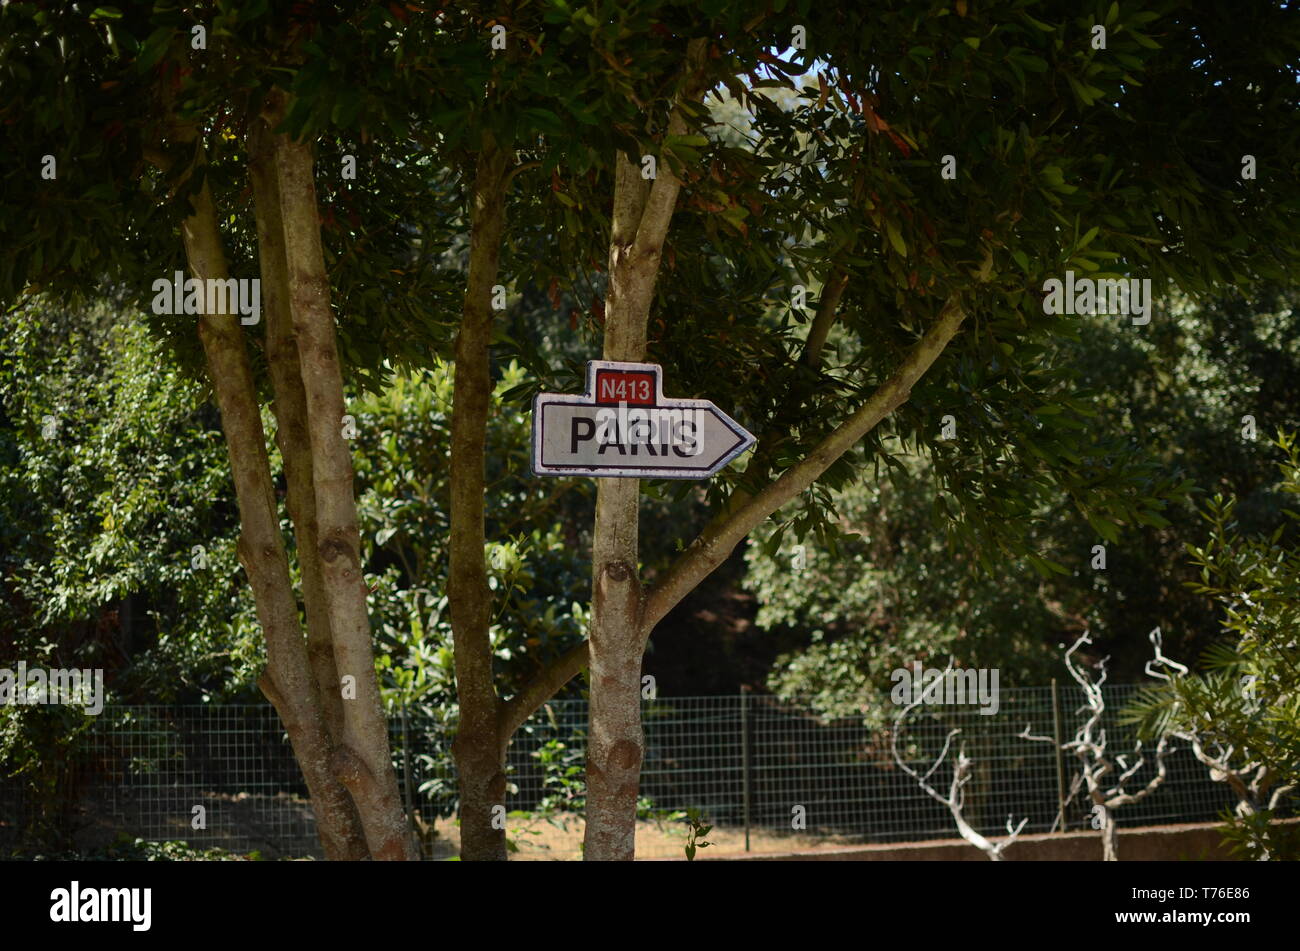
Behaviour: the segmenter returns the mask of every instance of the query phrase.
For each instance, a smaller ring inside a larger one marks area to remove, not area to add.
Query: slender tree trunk
[[[586,777],[587,795],[584,859],[595,861],[629,861],[634,858],[636,806],[644,742],[640,719],[640,673],[645,641],[642,619],[642,590],[639,578],[639,480],[630,478],[598,478],[593,553],[593,592],[590,643],[590,703]],[[614,212],[611,242],[604,359],[639,363],[645,359],[647,319],[663,240],[640,244],[637,237],[651,191],[634,164],[620,154],[616,161]]]
[[[277,134],[274,139],[289,283],[289,306],[298,343],[309,426],[318,526],[318,545],[338,674],[356,693],[343,693],[343,737],[333,756],[333,768],[357,804],[371,857],[378,860],[417,859],[418,850],[405,815],[392,766],[385,718],[378,689],[360,555],[360,541],[349,450],[341,429],[345,406],[333,316],[322,249],[310,146]],[[277,91],[273,117],[283,116],[284,94]],[[341,689],[338,683],[321,689]]]
[[[1111,809],[1103,807],[1101,833],[1103,852],[1103,861],[1118,861],[1117,836],[1117,828],[1114,815]]]
[[[338,684],[326,598],[317,543],[317,518],[306,402],[299,357],[288,302],[288,281],[278,183],[266,122],[257,118],[250,133],[250,165],[262,276],[262,307],[266,322],[266,349],[269,372],[275,394],[276,438],[284,462],[288,509],[295,528],[307,625],[308,652],[314,674],[321,685]],[[327,688],[320,698],[332,738],[342,736],[343,713],[340,692]]]
[[[634,858],[636,806],[645,743],[640,718],[640,677],[644,640],[641,627],[642,595],[637,563],[639,482],[634,479],[604,479],[598,485],[593,562],[594,581],[590,650],[590,721],[586,768],[587,798],[584,859],[595,861],[629,861]]]
[[[268,665],[258,683],[276,709],[284,725],[311,796],[321,843],[328,859],[354,858],[351,836],[351,804],[347,793],[330,770],[331,744],[319,704],[317,686],[308,663],[282,537],[256,391],[240,322],[235,314],[201,315],[198,329],[221,414],[240,516],[239,556],[252,588],[257,612],[267,643]],[[195,279],[226,279],[228,272],[210,189],[206,184],[191,198],[194,213],[182,222],[182,236],[191,274]],[[177,142],[193,143],[197,136],[192,126],[176,122],[172,128]],[[168,163],[161,155],[152,156],[164,169]],[[196,166],[203,163],[201,151]]]
[[[460,788],[461,860],[503,861],[507,858],[504,822],[494,822],[494,807],[503,816],[506,780],[504,757],[506,742],[499,733],[500,705],[495,689],[490,633],[492,599],[487,577],[484,512],[486,430],[492,390],[489,361],[492,322],[491,295],[497,280],[500,246],[504,228],[508,154],[486,132],[478,158],[471,216],[468,284],[456,343],[451,442],[450,494],[451,498],[449,600],[453,633],[459,720],[453,748]]]
[[[589,642],[590,704],[587,761],[587,801],[583,859],[594,861],[631,861],[635,856],[636,808],[645,743],[640,718],[640,670],[650,626],[645,623],[645,598],[640,580],[638,543],[639,479],[598,479],[593,557],[593,599]],[[604,349],[604,359],[640,363],[646,356],[648,319],[663,248],[681,185],[665,161],[659,163],[654,183],[642,179],[639,166],[620,153],[616,159]],[[686,49],[682,95],[691,99],[699,92],[693,84],[705,52],[704,40],[692,39]],[[681,111],[673,109],[666,132],[668,136],[685,134],[687,126]]]
[[[339,683],[334,657],[327,604],[318,550],[315,492],[312,483],[312,464],[305,395],[298,352],[288,305],[288,283],[278,183],[269,130],[263,119],[255,118],[249,132],[249,163],[259,244],[262,312],[266,322],[266,349],[268,365],[275,396],[276,436],[283,460],[287,491],[287,507],[295,528],[307,623],[307,654],[316,683],[327,689],[317,691],[332,749],[343,737],[343,704],[340,691],[332,688]],[[347,801],[348,827],[345,839],[346,859],[361,860],[368,856],[364,834],[354,802],[339,785]]]

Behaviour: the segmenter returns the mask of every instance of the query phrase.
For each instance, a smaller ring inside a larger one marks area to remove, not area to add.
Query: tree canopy
[[[344,424],[358,389],[378,391],[450,361],[455,365],[448,444],[448,597],[460,715],[457,755],[470,857],[504,858],[503,835],[488,819],[504,790],[503,751],[521,720],[589,663],[594,725],[588,759],[588,857],[630,858],[642,740],[638,703],[641,656],[655,626],[775,512],[792,505],[791,531],[835,551],[835,492],[923,453],[946,531],[988,570],[1023,561],[1045,580],[1071,569],[1042,548],[1042,522],[1067,505],[1106,543],[1139,526],[1159,529],[1189,486],[1123,432],[1098,426],[1098,400],[1067,345],[1114,348],[1177,315],[1150,307],[1155,296],[1284,283],[1295,264],[1297,22],[1289,4],[1071,3],[898,1],[865,7],[789,2],[474,3],[458,9],[220,1],[188,7],[162,1],[125,8],[8,4],[0,12],[1,119],[12,143],[0,200],[0,303],[40,291],[59,301],[100,286],[141,307],[176,270],[207,280],[261,276],[265,305],[260,324],[242,325],[230,312],[150,317],[185,374],[207,377],[220,410],[240,519],[239,552],[269,651],[261,687],[286,721],[335,856],[410,857],[382,721],[354,476],[363,471],[402,494],[405,473],[384,473],[378,432],[354,444]],[[509,539],[488,537],[485,495],[498,489],[487,432],[498,381],[515,407],[539,390],[574,391],[599,338],[605,359],[660,362],[673,395],[712,399],[759,436],[755,452],[702,487],[649,485],[646,492],[693,515],[642,558],[639,483],[600,480],[595,498],[587,638],[520,679],[494,668],[490,556],[511,560]],[[1086,335],[1090,295],[1051,308],[1050,283],[1135,281],[1120,335]],[[292,573],[262,416],[270,400],[300,578]],[[568,325],[520,326],[520,301],[540,295]],[[516,315],[500,318],[499,287]]]

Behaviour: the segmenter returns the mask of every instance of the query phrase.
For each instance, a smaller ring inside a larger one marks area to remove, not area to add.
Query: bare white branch
[[[898,741],[908,717],[947,677],[954,665],[951,659],[943,676],[914,696],[913,700],[900,711],[891,734],[891,753],[900,769],[915,780],[924,792],[949,810],[963,839],[982,851],[993,861],[1000,861],[1006,848],[1016,840],[1028,821],[1028,816],[1013,829],[1011,815],[1007,821],[1008,837],[999,842],[990,841],[968,824],[963,815],[964,791],[972,775],[972,760],[967,756],[964,743],[959,746],[951,783],[946,797],[929,784],[929,778],[936,772],[947,756],[953,740],[961,731],[956,727],[948,733],[938,757],[923,775],[913,768],[903,759],[898,748]]]
[[[1081,646],[1093,642],[1086,630],[1065,653],[1066,668],[1085,694],[1085,703],[1077,712],[1087,714],[1072,740],[1061,744],[1061,749],[1074,752],[1080,762],[1080,771],[1074,779],[1067,803],[1072,800],[1080,788],[1086,786],[1093,805],[1094,821],[1102,834],[1103,858],[1108,861],[1117,860],[1117,832],[1113,813],[1116,808],[1144,799],[1163,783],[1167,776],[1167,758],[1174,750],[1169,744],[1169,733],[1161,733],[1155,750],[1156,774],[1143,788],[1134,792],[1125,791],[1125,783],[1139,772],[1147,762],[1141,740],[1136,742],[1131,754],[1135,759],[1130,766],[1128,753],[1107,757],[1107,733],[1102,723],[1105,707],[1102,688],[1107,678],[1109,657],[1104,657],[1095,664],[1096,676],[1090,675],[1076,655]],[[1188,669],[1163,655],[1159,627],[1149,635],[1154,648],[1154,659],[1147,664],[1147,672],[1155,678],[1169,680],[1169,676],[1157,668],[1163,667],[1174,671],[1177,677]],[[1018,735],[1026,740],[1055,743],[1055,739],[1032,735],[1028,726]],[[1117,764],[1120,771],[1109,783],[1105,780],[1114,772]]]
[[[1154,648],[1154,658],[1145,665],[1145,672],[1151,677],[1168,681],[1171,680],[1170,676],[1157,669],[1163,666],[1175,671],[1175,676],[1180,676],[1188,673],[1187,667],[1168,658],[1162,653],[1162,635],[1159,625],[1149,633],[1149,638]]]

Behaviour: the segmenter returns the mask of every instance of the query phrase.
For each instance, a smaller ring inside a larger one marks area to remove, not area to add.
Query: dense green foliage
[[[1244,533],[1239,521],[1237,499],[1216,495],[1203,509],[1210,536],[1204,544],[1187,546],[1201,577],[1192,589],[1212,599],[1222,612],[1222,636],[1206,650],[1201,662],[1205,672],[1173,677],[1169,684],[1147,690],[1133,705],[1129,716],[1149,734],[1167,729],[1195,735],[1214,753],[1226,752],[1229,766],[1244,773],[1263,767],[1267,778],[1254,802],[1231,817],[1231,837],[1248,858],[1298,859],[1300,848],[1294,829],[1269,827],[1268,820],[1280,812],[1271,799],[1276,791],[1300,788],[1300,548],[1288,524],[1268,533]],[[1281,490],[1291,496],[1300,496],[1300,447],[1294,434],[1280,434],[1276,445],[1283,453]],[[1300,512],[1289,508],[1285,513],[1290,523],[1300,519]],[[1277,806],[1284,808],[1291,804],[1283,794]]]
[[[453,702],[445,591],[449,354],[463,299],[469,195],[478,152],[499,145],[514,165],[500,273],[513,307],[499,320],[487,487],[497,688],[502,697],[585,630],[589,507],[582,484],[531,479],[524,463],[528,397],[540,389],[575,391],[602,330],[614,157],[651,157],[683,178],[652,307],[648,358],[664,365],[669,395],[712,399],[760,437],[757,451],[704,485],[648,483],[647,581],[738,488],[753,493],[804,458],[892,374],[948,301],[970,313],[959,335],[895,410],[788,507],[749,563],[766,624],[808,628],[815,643],[772,682],[781,692],[813,694],[823,707],[864,704],[863,681],[921,654],[1007,668],[1018,679],[1041,679],[1054,640],[1086,626],[1124,645],[1158,622],[1181,647],[1206,639],[1215,614],[1178,589],[1191,487],[1234,491],[1256,528],[1273,532],[1272,487],[1238,433],[1245,413],[1265,427],[1296,425],[1294,318],[1287,302],[1248,297],[1205,306],[1208,290],[1231,283],[1247,294],[1287,280],[1297,263],[1296,78],[1300,36],[1291,4],[1048,2],[834,4],[660,0],[465,5],[445,12],[400,5],[159,2],[111,7],[9,3],[0,8],[0,117],[8,147],[0,191],[0,306],[44,291],[44,303],[5,314],[0,431],[0,619],[31,662],[111,666],[116,697],[226,696],[249,690],[262,650],[234,554],[237,529],[217,420],[201,386],[201,349],[191,321],[148,315],[141,324],[75,306],[88,288],[111,286],[115,315],[149,302],[151,282],[184,267],[177,227],[200,180],[212,186],[232,275],[257,274],[245,133],[276,83],[294,96],[284,130],[314,140],[322,235],[353,415],[367,576],[388,698],[448,710]],[[1150,280],[1170,302],[1146,326],[1042,312],[1043,280],[1066,273]],[[813,315],[838,285],[844,289],[824,352],[805,352]],[[173,189],[190,156],[174,125],[191,125],[208,163],[184,188]],[[245,330],[260,380],[264,325]],[[675,99],[687,116],[686,134],[666,134]],[[806,545],[806,567],[789,573],[790,539]],[[683,63],[690,38],[707,41],[701,63]],[[492,25],[508,27],[500,56],[490,47]],[[709,91],[701,103],[680,105],[684,87]],[[1091,567],[1094,544],[1107,545],[1106,571]],[[357,158],[358,179],[342,177],[345,156]]]
[[[34,186],[55,115],[65,118],[56,152],[67,174],[38,186],[39,200],[5,205],[16,254],[6,259],[0,298],[33,284],[74,287],[86,271],[110,272],[136,295],[179,261],[166,221],[181,210],[139,154],[158,130],[160,95],[203,124],[218,206],[234,216],[226,237],[236,273],[253,261],[241,149],[249,107],[273,79],[286,78],[298,100],[287,127],[320,135],[325,238],[349,371],[375,383],[382,362],[424,364],[448,340],[458,284],[445,258],[463,246],[465,171],[483,130],[516,149],[524,169],[514,187],[503,269],[513,285],[549,288],[554,302],[598,323],[613,148],[659,156],[687,178],[667,249],[650,349],[682,396],[709,396],[760,435],[762,448],[743,478],[753,484],[797,460],[888,373],[950,292],[967,292],[978,321],[898,412],[823,478],[823,486],[843,485],[857,464],[889,459],[888,436],[933,447],[940,417],[951,412],[964,426],[962,451],[937,453],[934,469],[954,507],[954,527],[991,559],[998,545],[1048,571],[1022,533],[1045,496],[1062,489],[1097,522],[1134,525],[1157,519],[1167,488],[1104,462],[1114,449],[1096,438],[1076,403],[1051,398],[1060,378],[1048,355],[1074,322],[1037,313],[1042,278],[1064,272],[1145,277],[1201,291],[1214,281],[1282,277],[1295,249],[1277,239],[1297,201],[1286,175],[1295,140],[1292,25],[1282,10],[1152,3],[1143,7],[1000,4],[969,10],[907,1],[861,11],[796,2],[783,7],[642,2],[607,13],[556,1],[509,12],[507,55],[491,56],[489,24],[504,18],[492,5],[473,5],[457,17],[316,5],[308,15],[253,2],[209,7],[208,49],[177,68],[167,44],[189,39],[190,17],[169,4],[96,14],[6,8],[7,123],[22,148],[5,171],[18,196]],[[662,141],[668,90],[689,35],[719,36],[704,65],[720,101],[743,101],[752,115],[742,138],[693,109],[690,136]],[[839,358],[819,371],[797,359],[808,314],[788,307],[793,284],[815,287],[834,271],[846,273]],[[534,352],[523,353],[529,391],[577,382]],[[358,155],[365,182],[342,181],[332,172],[340,155]],[[797,24],[809,38],[785,63],[766,50],[786,47]],[[810,524],[825,524],[824,491],[803,498]],[[715,502],[741,478],[738,468],[708,485]],[[1258,181],[1239,176],[1247,144],[1260,169]],[[1092,24],[1106,25],[1106,49],[1092,48]],[[956,159],[956,179],[940,178],[945,154]]]
[[[259,636],[235,551],[239,524],[230,497],[226,452],[207,393],[165,362],[138,315],[109,301],[75,312],[39,299],[0,318],[0,553],[0,623],[12,638],[0,663],[23,655],[31,665],[103,668],[115,697],[126,702],[191,701],[236,689],[255,674]]]
[[[446,594],[449,472],[445,463],[449,439],[452,371],[441,363],[435,369],[396,377],[383,393],[357,401],[359,508],[364,538],[372,542],[369,578],[376,588],[370,600],[375,629],[389,651],[378,659],[393,701],[446,711],[455,705],[450,625]],[[585,632],[587,585],[583,539],[575,528],[589,518],[589,484],[576,480],[539,480],[530,477],[528,466],[530,414],[501,401],[501,392],[520,383],[522,371],[512,364],[504,368],[489,417],[488,538],[489,582],[493,595],[492,645],[503,693],[508,696],[551,657],[578,642]]]
[[[238,525],[229,497],[226,452],[206,392],[166,363],[138,315],[110,299],[73,311],[39,299],[0,315],[0,635],[0,668],[15,669],[19,660],[31,667],[103,670],[106,718],[122,703],[189,702],[245,697],[261,665],[261,639],[235,553]],[[0,781],[25,794],[29,822],[21,833],[35,842],[67,833],[67,815],[85,778],[78,752],[91,719],[74,706],[0,705]]]
[[[259,699],[254,682],[265,661],[249,592],[241,581],[224,445],[206,392],[163,363],[141,316],[108,302],[82,313],[37,300],[2,317],[4,378],[0,383],[0,612],[0,666],[105,668],[109,703],[186,702]],[[357,482],[374,628],[386,647],[378,660],[385,697],[444,722],[454,717],[455,701],[446,600],[447,454],[451,369],[440,363],[434,370],[396,375],[381,394],[356,398]],[[529,414],[501,402],[499,393],[521,382],[519,367],[505,366],[490,420],[490,538],[494,612],[493,643],[504,691],[509,694],[550,657],[581,639],[585,626],[584,538],[572,528],[589,519],[589,484],[576,480],[535,480],[527,477]],[[8,777],[22,778],[34,801],[55,800],[86,718],[70,708],[0,707],[0,757]],[[278,454],[272,453],[273,471],[280,480]]]
[[[1107,432],[1123,459],[1154,477],[1175,480],[1189,492],[1154,525],[1124,528],[1086,517],[1065,493],[1045,497],[1026,532],[1037,553],[1069,570],[1043,578],[1027,560],[1007,559],[986,571],[952,532],[951,516],[927,452],[911,457],[907,471],[887,470],[834,496],[842,530],[861,538],[806,538],[799,571],[794,568],[795,541],[787,531],[778,549],[771,544],[779,522],[764,533],[767,545],[749,547],[746,585],[759,596],[759,626],[808,631],[811,645],[777,662],[770,685],[786,696],[806,696],[828,710],[854,709],[887,693],[889,670],[918,659],[942,663],[950,653],[963,666],[1000,667],[1007,683],[1036,684],[1060,674],[1058,645],[1089,629],[1121,681],[1140,681],[1147,657],[1146,632],[1160,625],[1171,656],[1193,657],[1218,638],[1218,615],[1212,601],[1186,587],[1196,576],[1184,550],[1204,537],[1197,501],[1207,493],[1229,492],[1243,499],[1238,516],[1250,532],[1292,531],[1280,508],[1284,490],[1262,435],[1252,441],[1243,434],[1242,416],[1253,415],[1259,427],[1300,425],[1300,343],[1294,323],[1294,294],[1265,290],[1250,300],[1233,293],[1197,306],[1178,300],[1161,308],[1148,328],[1117,327],[1112,318],[1080,318],[1080,339],[1062,342],[1051,359],[1076,370],[1065,391],[1093,414],[1089,432]],[[1097,545],[1105,548],[1105,567],[1099,567]]]

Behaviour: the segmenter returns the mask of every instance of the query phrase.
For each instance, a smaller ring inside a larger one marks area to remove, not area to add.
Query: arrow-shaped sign
[[[754,445],[756,438],[710,401],[664,398],[662,391],[662,371],[660,365],[589,360],[585,394],[539,394],[535,397],[532,433],[532,467],[535,475],[692,479],[708,478]]]

